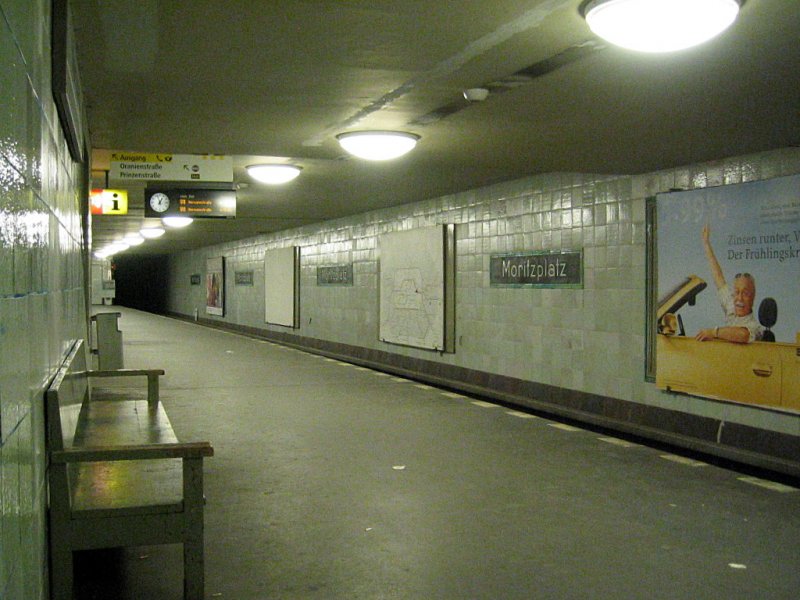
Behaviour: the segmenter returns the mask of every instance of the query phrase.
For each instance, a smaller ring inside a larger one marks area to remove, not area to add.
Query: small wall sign
[[[252,286],[253,282],[254,272],[252,271],[235,271],[235,285],[243,285]]]
[[[350,263],[345,265],[325,266],[321,266],[317,268],[317,286],[353,286],[353,265]]]
[[[201,275],[199,274],[192,274],[190,277],[190,284],[193,285],[200,285],[201,283]]]

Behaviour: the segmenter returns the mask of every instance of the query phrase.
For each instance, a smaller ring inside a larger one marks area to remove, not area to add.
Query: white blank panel
[[[298,248],[293,247],[266,251],[264,258],[265,292],[265,319],[267,323],[275,324],[290,327],[296,327],[297,286]]]

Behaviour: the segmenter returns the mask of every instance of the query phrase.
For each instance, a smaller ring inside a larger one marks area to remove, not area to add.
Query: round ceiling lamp
[[[150,227],[142,227],[139,232],[141,236],[147,239],[154,239],[164,235],[165,231],[162,227],[152,226]]]
[[[178,216],[169,216],[162,218],[162,223],[168,227],[175,228],[182,228],[190,225],[193,221],[192,217]]]
[[[122,240],[130,246],[136,246],[140,245],[144,243],[145,239],[139,232],[133,232],[135,233],[130,233],[126,235]]]
[[[698,45],[720,34],[734,22],[740,9],[740,2],[736,0],[592,0],[583,7],[583,13],[591,30],[597,35],[610,43],[624,48],[643,52],[656,53],[677,51]]]
[[[120,241],[116,241],[104,247],[102,251],[106,256],[110,256],[126,250],[130,247],[127,243]]]
[[[358,131],[338,134],[336,137],[342,147],[349,153],[360,158],[375,161],[383,161],[398,158],[408,153],[415,147],[420,136],[405,132],[379,131]]]
[[[258,182],[274,185],[278,185],[290,182],[300,175],[302,168],[297,166],[285,164],[258,164],[246,166],[246,169],[249,175]]]

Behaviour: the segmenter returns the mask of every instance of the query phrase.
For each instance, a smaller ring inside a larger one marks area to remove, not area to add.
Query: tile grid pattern
[[[46,503],[43,410],[43,391],[70,338],[84,336],[86,327],[81,250],[82,238],[78,194],[81,171],[71,160],[60,126],[52,97],[50,81],[50,2],[46,0],[0,0],[0,550],[0,598],[31,599],[46,597]]]
[[[230,275],[236,270],[254,270],[253,287],[234,286],[231,277],[227,277],[225,322],[249,327],[287,331],[264,323],[263,251],[293,245],[301,246],[301,328],[293,332],[302,336],[382,350],[477,370],[736,422],[800,436],[799,419],[746,407],[713,404],[694,398],[665,394],[644,380],[646,199],[660,192],[741,183],[800,172],[800,149],[790,148],[635,176],[605,176],[563,173],[541,175],[320,224],[183,253],[171,258],[169,311],[205,317],[203,286],[188,286],[191,273],[203,273],[206,257],[225,256]],[[456,340],[456,354],[444,355],[378,342],[379,236],[385,233],[444,223],[456,223]],[[538,250],[578,250],[583,249],[585,289],[500,289],[488,285],[489,260],[492,253]],[[353,262],[353,287],[316,286],[316,267]]]

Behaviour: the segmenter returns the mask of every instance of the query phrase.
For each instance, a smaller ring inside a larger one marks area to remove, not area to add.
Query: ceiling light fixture
[[[157,227],[153,226],[151,227],[145,227],[141,228],[139,232],[144,238],[149,239],[154,239],[164,235],[165,231],[162,227]]]
[[[169,216],[162,218],[162,223],[168,227],[175,228],[182,228],[190,225],[193,221],[192,217],[178,216]]]
[[[126,235],[123,239],[123,241],[131,246],[136,246],[140,245],[145,242],[145,238],[139,233],[134,231],[134,233],[130,233]]]
[[[382,131],[358,131],[338,134],[336,137],[342,147],[349,153],[360,158],[375,161],[381,161],[394,159],[404,155],[409,152],[415,147],[420,136],[404,132]]]
[[[471,102],[481,102],[487,99],[489,95],[489,90],[486,88],[479,87],[477,88],[471,88],[463,90],[463,97],[467,100]]]
[[[583,6],[583,14],[591,30],[600,37],[612,44],[631,50],[654,53],[677,51],[701,44],[726,30],[736,19],[740,6],[739,0],[591,0]]]
[[[120,241],[116,241],[103,248],[102,252],[108,256],[113,255],[126,250],[130,247],[127,243]]]
[[[268,184],[277,185],[287,183],[298,177],[302,169],[297,166],[285,164],[257,164],[247,166],[246,169],[249,175],[257,181]]]

